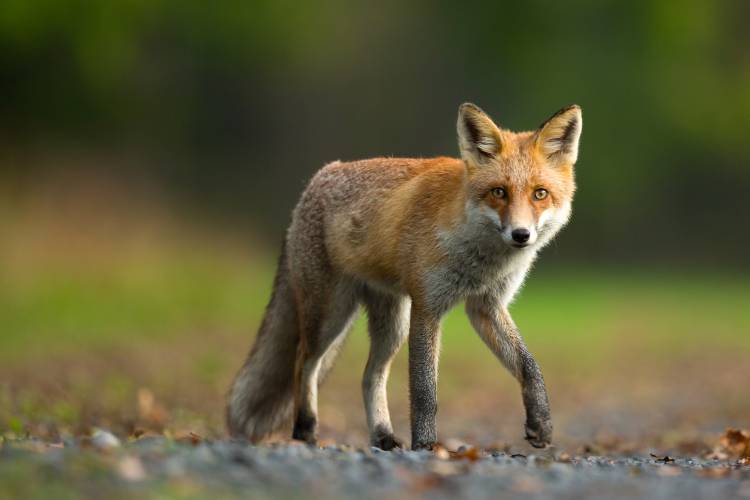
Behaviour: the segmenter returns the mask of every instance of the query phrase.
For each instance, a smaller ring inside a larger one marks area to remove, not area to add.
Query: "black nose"
[[[530,230],[523,228],[513,230],[511,234],[512,238],[515,242],[521,243],[525,243],[529,240],[530,236]]]

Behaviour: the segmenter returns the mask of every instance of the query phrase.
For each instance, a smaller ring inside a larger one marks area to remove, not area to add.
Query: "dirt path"
[[[226,497],[249,496],[379,498],[383,495],[399,498],[413,495],[439,498],[532,497],[585,498],[715,498],[750,497],[750,461],[682,457],[570,455],[564,452],[547,450],[528,455],[470,449],[453,452],[383,452],[376,449],[356,449],[345,446],[316,448],[295,444],[256,447],[229,441],[181,443],[158,437],[144,438],[121,445],[105,437],[94,442],[73,440],[57,445],[34,440],[5,440],[0,451],[0,498],[44,498],[87,497],[110,498],[151,497]]]

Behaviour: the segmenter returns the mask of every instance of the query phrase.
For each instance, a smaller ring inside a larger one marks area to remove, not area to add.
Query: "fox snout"
[[[534,225],[520,226],[506,225],[501,231],[501,237],[506,245],[517,248],[522,248],[532,245],[536,242],[538,234]]]
[[[531,233],[528,229],[524,228],[518,228],[520,229],[515,229],[511,231],[511,236],[514,242],[520,244],[525,244],[530,240]]]

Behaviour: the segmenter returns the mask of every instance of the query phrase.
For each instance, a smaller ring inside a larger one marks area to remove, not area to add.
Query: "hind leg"
[[[403,443],[394,436],[387,400],[387,381],[392,361],[408,335],[410,302],[408,298],[368,290],[364,295],[364,302],[367,309],[371,348],[362,383],[362,387],[371,445],[386,450],[403,447]]]
[[[295,404],[296,415],[292,438],[314,444],[317,440],[318,414],[318,389],[324,357],[341,343],[352,322],[357,305],[356,288],[350,281],[344,279],[334,280],[328,288],[327,293],[310,293],[299,296],[300,312],[301,340],[297,363],[297,382]]]

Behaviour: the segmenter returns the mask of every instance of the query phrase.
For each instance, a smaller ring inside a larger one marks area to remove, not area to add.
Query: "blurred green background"
[[[291,2],[275,1],[197,2],[137,0],[78,1],[6,0],[0,8],[0,54],[3,170],[11,176],[36,177],[40,172],[68,168],[59,155],[87,158],[95,171],[144,178],[179,194],[185,203],[251,222],[259,232],[279,238],[294,202],[309,176],[326,161],[386,155],[425,156],[456,153],[454,123],[458,103],[476,101],[501,124],[515,130],[532,129],[562,106],[575,102],[583,106],[585,121],[575,222],[561,239],[560,259],[580,261],[734,264],[745,267],[750,235],[741,229],[750,216],[743,194],[750,181],[748,129],[750,125],[750,5],[744,1],[672,1],[470,2]]]
[[[577,174],[579,186],[572,223],[546,251],[514,308],[514,315],[547,376],[565,437],[579,436],[575,422],[589,419],[588,437],[607,424],[612,405],[656,419],[661,430],[685,421],[686,408],[699,408],[700,422],[748,423],[747,381],[750,351],[750,282],[748,278],[750,157],[750,3],[744,1],[392,2],[181,2],[169,0],[3,0],[0,11],[0,432],[50,434],[85,431],[91,424],[108,425],[126,434],[139,427],[186,428],[221,436],[222,396],[257,327],[272,279],[275,254],[294,203],[313,172],[328,161],[383,156],[456,155],[455,118],[458,105],[467,100],[479,104],[501,125],[514,130],[532,129],[565,104],[581,104],[585,123]],[[508,437],[520,437],[520,400],[514,383],[485,350],[457,309],[446,321],[441,387],[446,431],[463,436],[508,423]],[[367,346],[361,323],[330,383],[339,390],[321,391],[325,430],[344,439],[364,439],[364,422],[358,392]],[[390,388],[402,434],[406,434],[405,353],[401,353]],[[158,419],[136,396],[146,387],[164,407]]]

